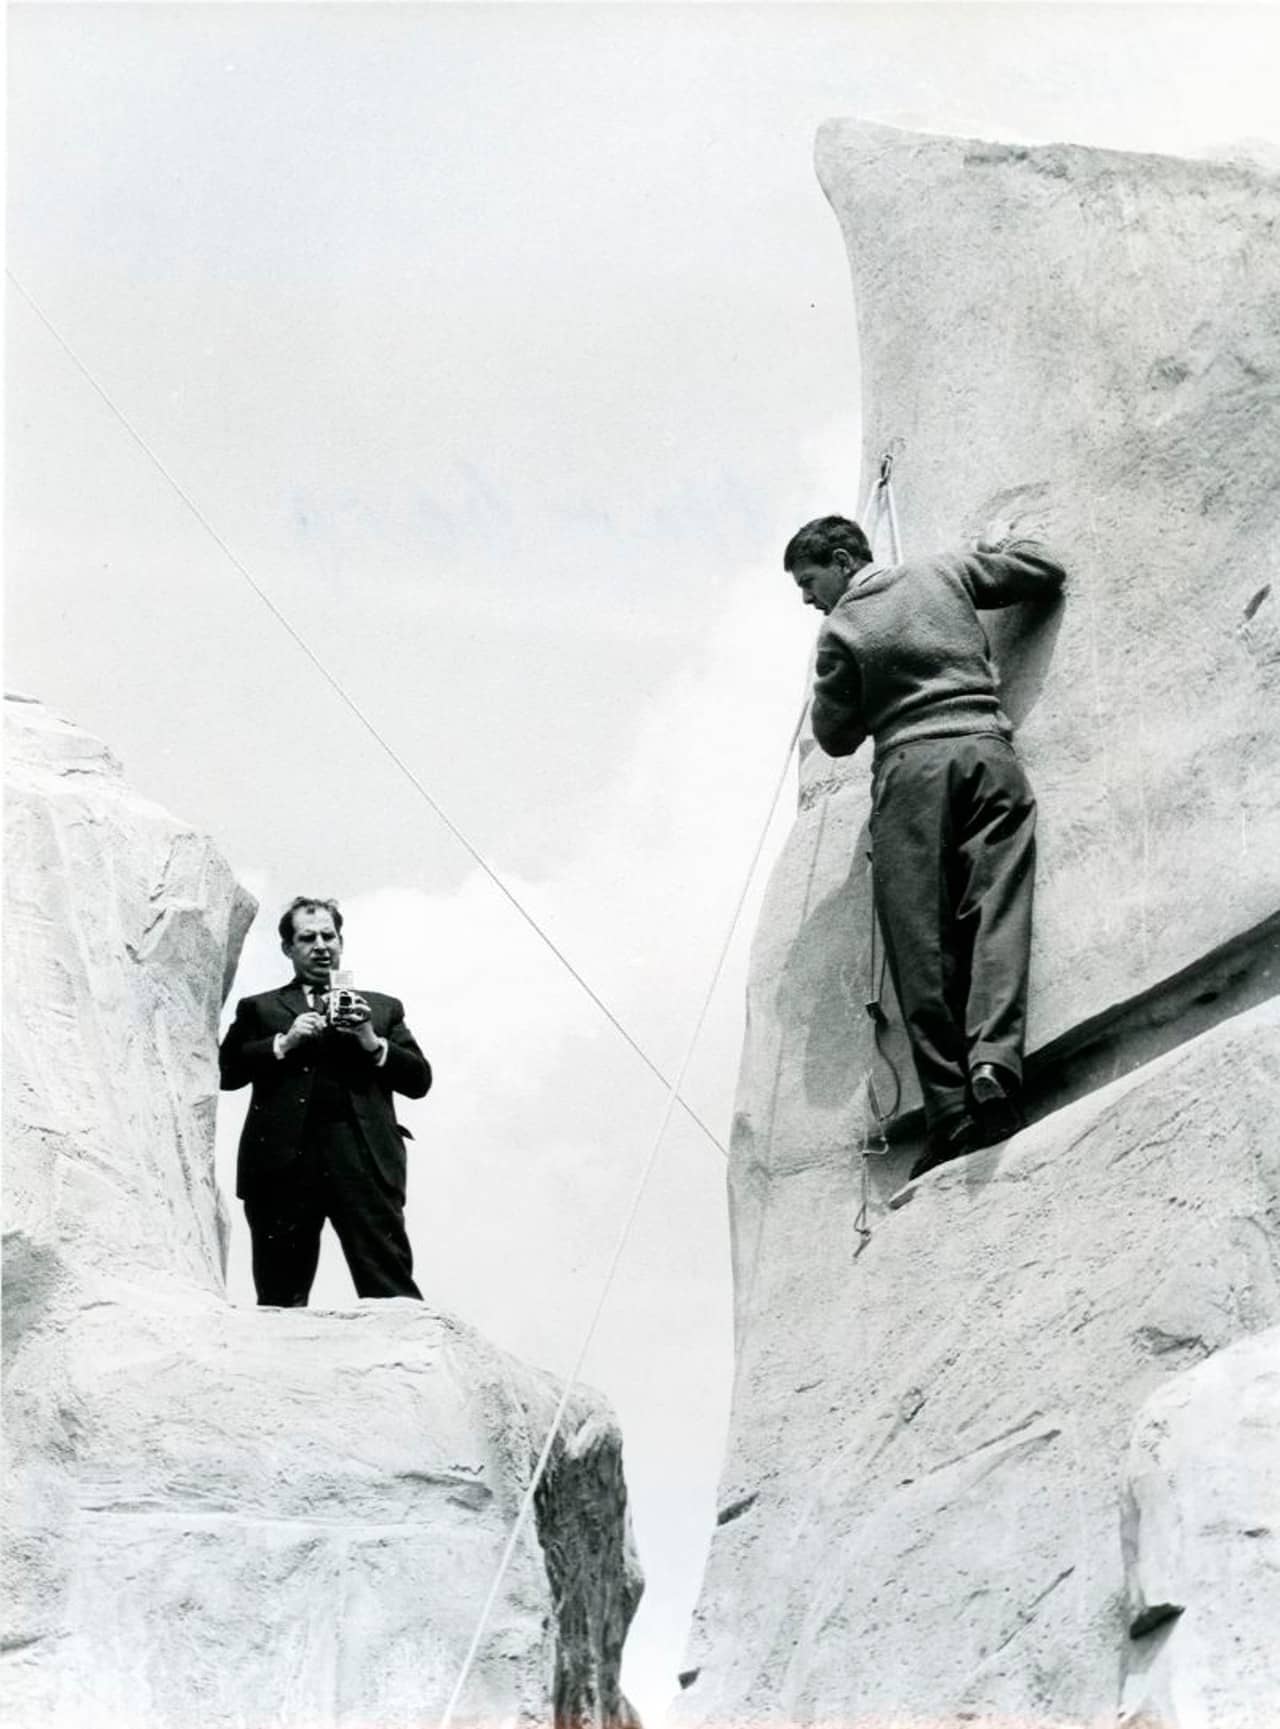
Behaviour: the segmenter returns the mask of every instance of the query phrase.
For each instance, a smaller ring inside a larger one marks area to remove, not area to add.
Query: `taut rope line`
[[[755,874],[808,708],[807,694],[795,724],[778,780],[695,1023],[687,1043],[675,1080],[670,1083],[665,1108],[611,1257],[594,1312],[559,1401],[480,1615],[456,1682],[438,1728],[450,1729],[495,1603],[547,1465],[569,1401],[578,1381],[642,1200],[704,1022]]]
[[[873,1025],[871,1066],[866,1081],[866,1102],[875,1122],[874,1132],[864,1128],[860,1165],[860,1202],[853,1225],[859,1241],[854,1253],[855,1260],[871,1240],[869,1172],[869,1157],[888,1154],[887,1128],[902,1100],[902,1081],[891,1054],[881,1042],[887,1022],[881,1003],[888,957],[882,946],[878,978],[876,962],[876,940],[879,921],[875,890],[874,859],[870,847],[867,852],[870,907],[870,995],[864,1005]],[[869,541],[879,529],[882,515],[888,522],[893,563],[901,563],[901,542],[892,482],[895,457],[902,441],[895,439],[883,454],[877,476],[869,492],[861,521]],[[893,1103],[886,1109],[881,1109],[875,1084],[874,1063],[878,1054],[891,1074],[894,1086]]]
[[[428,791],[416,775],[263,588],[83,362],[10,269],[5,271],[9,280],[88,383],[312,665],[501,894],[555,956],[642,1062],[668,1089],[663,1113],[612,1253],[593,1314],[564,1387],[440,1725],[449,1729],[504,1579],[548,1463],[562,1421],[595,1334],[677,1102],[727,1157],[723,1144],[679,1095],[755,876],[808,707],[807,695],[800,709],[758,839],[675,1079],[669,1082],[585,979]]]
[[[572,977],[622,1039],[664,1087],[669,1085],[666,1076],[491,865],[430,793],[410,767],[244,565],[227,542],[114,401],[11,270],[6,268],[7,278],[138,447],[167,482],[265,606],[355,718],[380,747],[472,860]],[[725,1157],[729,1156],[721,1140],[683,1098],[679,1105]]]

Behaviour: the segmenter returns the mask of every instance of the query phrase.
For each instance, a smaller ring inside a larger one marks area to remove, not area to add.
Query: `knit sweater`
[[[832,756],[849,755],[872,735],[878,757],[891,747],[921,739],[974,733],[1011,737],[1012,728],[1000,705],[988,641],[976,611],[1056,597],[1064,579],[1063,569],[1037,541],[1011,539],[991,548],[919,559],[895,566],[869,565],[856,574],[819,634],[811,718],[816,741]]]

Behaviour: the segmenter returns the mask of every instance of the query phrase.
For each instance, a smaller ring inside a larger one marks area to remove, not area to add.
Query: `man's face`
[[[797,563],[792,572],[793,578],[802,595],[805,604],[816,607],[825,614],[829,614],[846,591],[853,572],[853,563],[849,554],[841,548],[836,548],[829,566],[809,559]]]
[[[335,926],[331,914],[323,908],[309,909],[298,908],[293,915],[293,935],[282,947],[293,964],[296,978],[307,983],[327,986],[331,970],[338,966],[342,951],[342,939]]]

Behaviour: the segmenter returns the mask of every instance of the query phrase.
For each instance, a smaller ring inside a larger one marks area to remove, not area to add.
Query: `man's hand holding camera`
[[[315,1010],[308,1010],[297,1015],[288,1031],[279,1037],[278,1052],[282,1057],[306,1041],[321,1034],[328,1023],[325,1014]]]
[[[353,1037],[367,1053],[381,1057],[385,1043],[373,1030],[370,1004],[357,993],[348,989],[336,989],[324,994],[328,1010],[317,1007],[299,1013],[286,1033],[278,1036],[277,1054],[282,1057],[330,1029],[346,1037]]]
[[[335,993],[330,1012],[330,1023],[335,1031],[346,1036],[354,1036],[364,1050],[372,1054],[379,1051],[383,1043],[373,1030],[370,1007],[366,1000],[353,991],[342,990]]]

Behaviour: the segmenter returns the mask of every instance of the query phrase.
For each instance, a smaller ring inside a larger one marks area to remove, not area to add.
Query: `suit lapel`
[[[308,1009],[308,1004],[305,989],[296,978],[276,992],[277,999],[282,1007],[289,1013],[291,1019]]]

